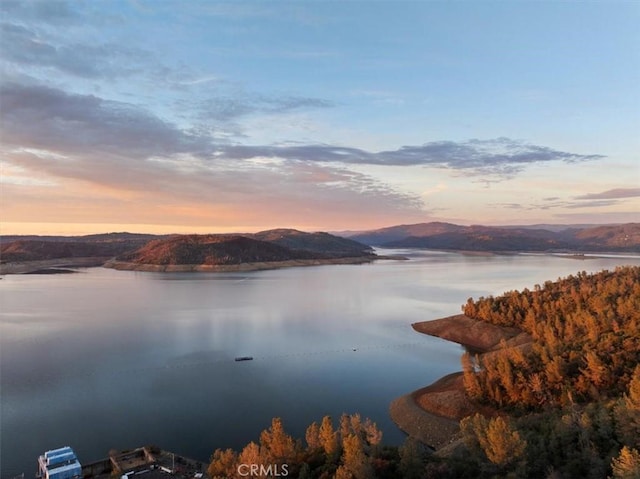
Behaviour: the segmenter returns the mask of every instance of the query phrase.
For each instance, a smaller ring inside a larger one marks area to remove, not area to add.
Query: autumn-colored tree
[[[337,454],[339,450],[338,434],[334,430],[332,421],[330,416],[324,416],[319,429],[319,441],[325,453],[329,458]]]
[[[243,449],[238,457],[237,464],[250,465],[265,465],[269,464],[269,458],[264,454],[259,445],[252,441],[247,445]],[[232,475],[227,476],[241,479],[241,471],[234,470]],[[266,475],[262,475],[260,471],[258,471],[258,476],[254,474],[253,477],[266,477]]]
[[[640,412],[640,365],[637,365],[633,372],[632,378],[629,384],[628,391],[624,396],[625,403],[629,409],[635,410]]]
[[[364,435],[365,440],[368,445],[374,448],[380,445],[383,435],[382,431],[378,428],[375,422],[368,418],[364,418],[366,419],[362,423],[362,427]]]
[[[311,452],[321,448],[322,446],[320,439],[320,428],[315,420],[307,429],[305,435],[305,439],[307,443],[308,448]]]
[[[627,393],[618,401],[614,409],[614,413],[616,421],[616,428],[622,443],[630,447],[640,449],[640,365],[635,367],[632,380],[630,381]]]
[[[613,475],[613,479],[640,479],[640,453],[635,449],[631,449],[625,446],[624,446],[617,457],[613,458],[611,464]]]
[[[213,479],[233,477],[235,473],[237,461],[237,453],[231,449],[221,450],[223,449],[216,449],[212,457],[211,462],[208,468],[208,474]]]
[[[267,462],[271,464],[284,464],[296,457],[296,444],[292,437],[285,433],[281,418],[273,418],[272,423],[270,428],[262,432],[260,438],[260,444],[263,455],[266,456]]]
[[[471,431],[487,458],[494,464],[504,467],[509,466],[519,461],[523,458],[527,443],[520,435],[518,431],[511,427],[510,424],[501,417],[492,418],[488,420],[477,413],[475,416],[467,418],[463,422],[462,428],[468,432]]]
[[[369,459],[364,451],[362,439],[353,434],[349,434],[347,437],[343,438],[343,447],[342,464],[336,473],[336,477],[349,477],[353,479],[371,479],[374,475],[373,468]]]
[[[475,363],[469,353],[465,352],[462,356],[463,378],[463,383],[467,394],[473,399],[480,399],[483,395],[483,391],[477,376],[476,371]]]

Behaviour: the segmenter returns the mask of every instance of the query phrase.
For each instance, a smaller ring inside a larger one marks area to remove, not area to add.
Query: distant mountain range
[[[61,236],[0,236],[0,264],[56,260],[61,259],[96,258],[95,264],[102,264],[108,260],[128,265],[192,265],[219,266],[258,263],[332,261],[349,258],[375,259],[371,246],[394,248],[420,248],[444,250],[504,252],[629,252],[640,253],[640,223],[599,226],[553,226],[553,230],[538,226],[495,227],[475,225],[464,226],[440,222],[402,225],[351,234],[346,238],[326,233],[308,233],[291,229],[275,229],[252,234],[194,235],[160,235],[117,233],[71,237]]]
[[[123,233],[111,233],[107,234],[69,237],[65,236],[5,236],[0,238],[0,260],[5,263],[11,262],[40,261],[61,258],[114,257],[141,247],[151,240],[160,237],[155,235]]]
[[[408,225],[401,225],[363,232],[349,234],[349,238],[368,245],[392,248],[419,248],[449,250],[512,252],[520,251],[533,252],[565,251],[578,252],[640,252],[640,223],[585,227],[568,225],[564,228],[554,224],[553,228],[540,226],[512,226],[496,227],[476,225],[464,226],[440,222],[431,222]]]
[[[253,234],[207,235],[167,235],[161,236],[124,233],[115,233],[74,237],[3,237],[0,246],[0,260],[4,263],[49,260],[59,258],[81,258],[92,257],[111,258],[120,262],[143,265],[235,265],[247,263],[288,261],[295,260],[324,260],[363,257],[375,258],[375,254],[370,247],[352,240],[331,235],[327,233],[307,233],[290,229],[276,229]]]

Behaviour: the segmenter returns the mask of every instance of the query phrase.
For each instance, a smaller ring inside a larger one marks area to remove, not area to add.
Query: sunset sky
[[[78,234],[115,231],[154,232],[247,232],[278,227],[332,231],[370,229],[404,223],[447,221],[462,224],[610,223],[640,221],[640,1],[587,2],[283,1],[118,1],[30,2],[0,1],[1,234]]]

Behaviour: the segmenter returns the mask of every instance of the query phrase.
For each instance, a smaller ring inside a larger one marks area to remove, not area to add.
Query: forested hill
[[[466,316],[501,326],[514,326],[528,332],[533,338],[533,349],[526,355],[516,349],[488,357],[482,364],[482,370],[471,393],[495,404],[534,408],[550,404],[566,404],[572,401],[583,401],[618,395],[627,387],[634,369],[640,362],[640,267],[621,267],[613,271],[604,271],[591,275],[583,273],[535,286],[533,290],[512,291],[498,297],[481,298],[476,301],[469,299],[463,309]]]
[[[463,307],[465,315],[501,326],[514,326],[529,333],[534,340],[530,348],[509,347],[505,344],[498,352],[472,357],[468,353],[463,356],[464,382],[467,395],[478,403],[492,407],[501,414],[509,413],[512,419],[476,417],[467,418],[461,422],[467,446],[481,468],[498,473],[497,477],[525,477],[640,478],[640,267],[621,267],[614,270],[591,274],[581,273],[521,291],[512,291],[500,296],[469,300]]]

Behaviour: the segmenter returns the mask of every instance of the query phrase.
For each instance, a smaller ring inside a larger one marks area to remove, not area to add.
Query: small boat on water
[[[249,356],[240,356],[235,358],[235,361],[239,362],[240,361],[248,361],[253,360],[253,357]]]

